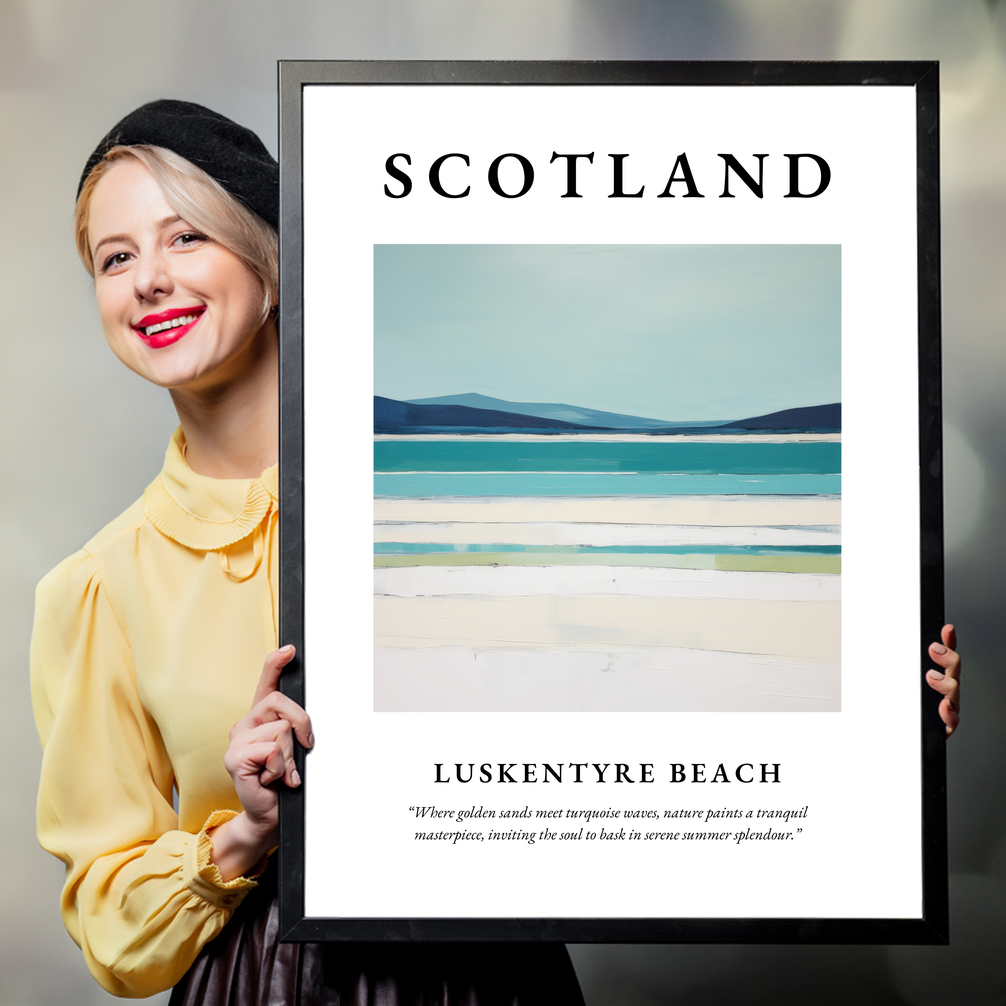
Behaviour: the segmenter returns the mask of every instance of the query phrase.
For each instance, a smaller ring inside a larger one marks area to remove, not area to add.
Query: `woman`
[[[80,256],[93,277],[105,336],[116,355],[137,374],[169,390],[180,419],[161,473],[137,502],[46,577],[39,586],[32,649],[33,702],[44,753],[38,812],[39,841],[66,864],[62,915],[97,981],[118,996],[147,996],[175,985],[172,1003],[425,1003],[582,1004],[568,956],[562,946],[277,945],[273,872],[267,856],[277,841],[277,785],[300,785],[292,757],[294,736],[308,748],[314,743],[306,712],[277,691],[278,677],[294,651],[276,648],[277,517],[277,167],[255,134],[198,105],[162,100],[132,112],[107,135],[86,165],[78,195],[76,233]],[[957,723],[958,659],[950,626],[929,652],[947,675],[931,670],[928,682],[945,696],[939,710],[950,734]]]
[[[559,945],[279,945],[270,852],[277,843],[277,785],[300,785],[293,759],[294,737],[307,748],[314,742],[308,714],[276,689],[293,649],[276,647],[278,394],[277,273],[278,170],[256,135],[210,110],[186,102],[160,101],[142,107],[116,125],[87,162],[78,193],[76,233],[79,254],[91,273],[106,340],[120,360],[139,375],[169,391],[181,422],[169,445],[163,470],[137,502],[46,577],[39,586],[32,646],[32,697],[44,752],[38,809],[39,841],[66,864],[62,917],[100,985],[119,996],[147,996],[175,985],[172,1003],[402,1003],[583,1004],[567,953]]]

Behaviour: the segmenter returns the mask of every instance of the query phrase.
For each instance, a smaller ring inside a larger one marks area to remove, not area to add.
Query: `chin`
[[[205,381],[208,369],[188,361],[165,361],[152,366],[150,360],[124,361],[132,371],[153,385],[169,390],[180,389]]]
[[[182,390],[203,391],[221,382],[218,372],[218,368],[209,367],[205,368],[195,367],[173,369],[169,373],[161,372],[153,382],[168,390]]]

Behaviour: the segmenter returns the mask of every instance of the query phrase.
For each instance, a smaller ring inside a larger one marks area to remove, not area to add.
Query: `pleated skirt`
[[[564,944],[544,943],[280,943],[274,871],[270,870],[259,887],[249,894],[221,934],[205,946],[184,979],[173,989],[169,1006],[584,1006],[581,990]]]

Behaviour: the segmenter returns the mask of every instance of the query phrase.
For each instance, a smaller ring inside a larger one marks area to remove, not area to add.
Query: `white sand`
[[[702,497],[686,496],[660,497],[574,498],[482,497],[415,499],[374,499],[374,521],[451,523],[460,522],[493,523],[588,523],[654,525],[691,525],[704,527],[841,525],[841,500],[837,497],[807,496],[743,496]]]
[[[532,545],[637,546],[712,545],[727,546],[762,545],[766,546],[841,545],[840,527],[833,525],[825,529],[806,529],[799,527],[659,525],[600,523],[546,522],[505,524],[481,522],[390,522],[374,524],[374,542],[422,542],[446,544],[491,543]]]
[[[582,566],[417,566],[374,569],[374,594],[403,597],[468,596],[500,597],[509,596],[631,596],[677,598],[713,598],[802,601],[841,601],[841,575],[642,567]]]
[[[520,647],[604,645],[629,646],[673,646],[744,653],[772,654],[813,662],[836,662],[840,661],[841,611],[840,602],[632,597],[540,597],[448,598],[375,596],[374,601],[375,647],[422,647],[454,645],[516,646]]]
[[[799,663],[765,656],[668,648],[571,648],[540,650],[445,647],[406,650],[389,648],[375,650],[375,710],[382,711],[689,711],[753,712],[757,711],[834,712],[840,710],[840,669],[837,663]]]

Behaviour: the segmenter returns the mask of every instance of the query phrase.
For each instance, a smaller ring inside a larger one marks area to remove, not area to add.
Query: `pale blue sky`
[[[788,408],[840,401],[840,245],[380,245],[375,247],[375,394],[400,400],[475,392],[512,401],[555,402],[667,420],[742,418]]]

